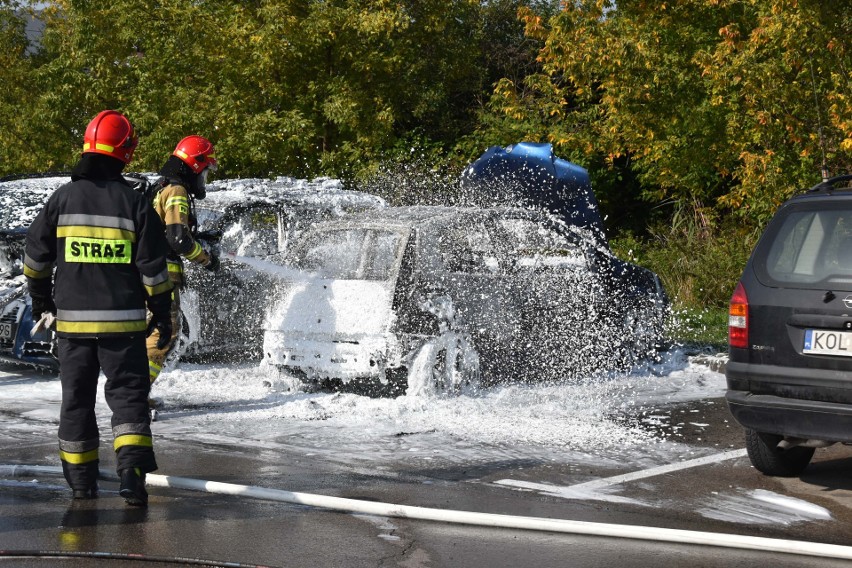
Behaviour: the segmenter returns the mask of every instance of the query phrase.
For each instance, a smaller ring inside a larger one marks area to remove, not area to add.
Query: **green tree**
[[[231,0],[116,0],[106,3],[83,0],[56,0],[42,15],[46,25],[40,58],[33,72],[32,122],[24,127],[49,132],[53,141],[42,153],[66,167],[75,160],[82,126],[103,107],[124,111],[137,126],[142,140],[133,168],[156,169],[180,137],[191,132],[206,135],[216,143],[223,169],[228,175],[315,174],[353,174],[413,138],[447,145],[475,122],[473,103],[482,91],[478,44],[479,3],[474,0],[408,0],[403,2],[339,0],[266,0],[250,2]]]
[[[29,44],[26,34],[26,27],[31,14],[27,7],[19,1],[0,1],[0,68],[4,87],[0,91],[0,175],[29,170],[40,170],[49,168],[50,164],[39,163],[37,158],[39,148],[44,142],[37,132],[27,128],[26,116],[22,114],[22,107],[31,98],[34,88],[32,77],[33,62]]]
[[[758,221],[765,221],[783,200],[794,192],[815,182],[822,166],[834,174],[852,172],[852,104],[849,93],[852,86],[852,52],[849,39],[852,35],[852,5],[845,2],[822,2],[815,0],[753,0],[746,4],[747,18],[729,23],[719,29],[719,40],[695,59],[706,81],[712,105],[725,112],[729,160],[735,164],[733,172],[736,183],[720,201],[722,205],[744,212]],[[735,7],[740,2],[718,1],[721,7]]]

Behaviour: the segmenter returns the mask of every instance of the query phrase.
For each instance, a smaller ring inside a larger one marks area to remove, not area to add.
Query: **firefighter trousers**
[[[139,468],[143,473],[157,470],[153,448],[148,406],[149,383],[145,339],[142,335],[101,338],[58,338],[58,351],[62,397],[59,430],[60,455],[65,477],[72,489],[87,489],[95,485],[98,476],[99,456],[99,433],[95,410],[99,373],[102,369],[106,379],[104,395],[112,414],[111,423],[118,471],[128,468]]]

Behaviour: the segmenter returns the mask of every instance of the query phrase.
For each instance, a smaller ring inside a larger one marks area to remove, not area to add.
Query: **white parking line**
[[[594,480],[565,487],[562,489],[579,490],[593,490],[651,477],[708,464],[744,457],[748,454],[744,448],[685,461],[638,471],[616,476]],[[551,485],[533,483],[509,479],[495,481],[495,484],[537,490],[553,491],[555,487]]]

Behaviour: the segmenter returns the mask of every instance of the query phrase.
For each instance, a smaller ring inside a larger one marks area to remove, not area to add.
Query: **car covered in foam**
[[[355,381],[392,393],[453,392],[504,380],[536,381],[569,379],[592,374],[604,369],[624,368],[653,353],[661,338],[668,301],[657,276],[636,266],[627,279],[622,265],[588,228],[568,224],[544,212],[524,208],[417,206],[385,208],[311,226],[292,246],[283,263],[296,269],[269,273],[280,281],[264,327],[264,362],[306,382],[335,387]]]

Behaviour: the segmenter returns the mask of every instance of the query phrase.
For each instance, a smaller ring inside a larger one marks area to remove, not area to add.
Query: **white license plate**
[[[12,323],[0,323],[0,338],[7,339],[12,337]]]
[[[832,355],[839,356],[847,356],[852,357],[852,332],[805,329],[803,353]]]

